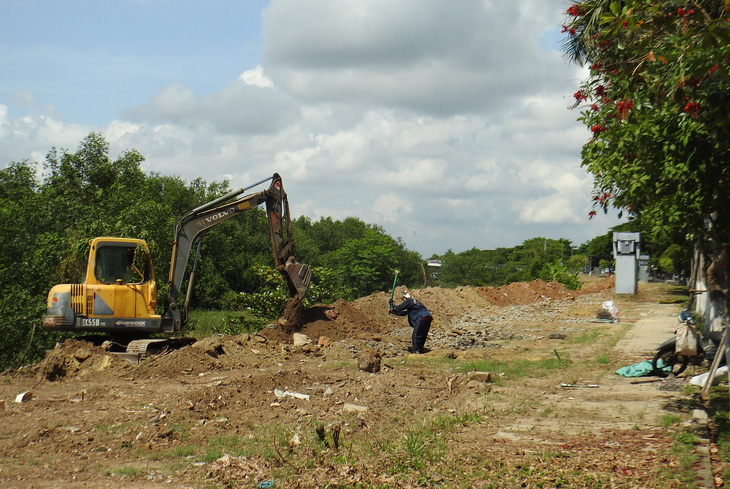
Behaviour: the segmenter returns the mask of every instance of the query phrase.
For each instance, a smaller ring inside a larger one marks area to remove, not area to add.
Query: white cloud
[[[218,132],[233,134],[250,134],[275,133],[298,120],[298,109],[295,102],[288,97],[268,88],[250,84],[250,80],[239,79],[231,82],[218,92],[205,96],[198,96],[181,84],[170,85],[155,94],[149,103],[127,111],[125,115],[132,120],[155,123],[164,122],[187,127],[213,125]]]
[[[195,82],[202,74],[192,65],[186,76],[168,79],[153,69],[160,54],[136,62],[150,73],[146,97],[118,106],[118,115],[98,127],[70,122],[48,104],[63,99],[71,89],[85,90],[84,78],[56,87],[55,92],[38,97],[35,90],[18,90],[0,101],[0,133],[0,162],[42,157],[53,146],[74,150],[90,130],[99,130],[109,139],[113,155],[134,147],[146,157],[143,170],[211,181],[229,180],[232,187],[243,187],[279,171],[283,177],[293,215],[342,219],[353,216],[381,226],[422,254],[516,245],[534,236],[571,239],[576,245],[605,232],[617,220],[602,216],[589,222],[591,179],[580,166],[580,148],[589,135],[567,108],[586,70],[568,65],[548,39],[557,39],[566,4],[561,0],[471,0],[451,2],[368,0],[310,1],[272,0],[263,13],[263,49],[261,59],[244,66],[235,57],[228,60],[229,79],[219,79],[216,88],[201,90]],[[220,47],[200,45],[199,59]],[[73,63],[80,63],[80,49],[74,51]],[[133,56],[120,51],[114,60]],[[109,98],[122,91],[118,88],[109,91]],[[15,63],[24,57],[8,55]]]
[[[413,209],[413,203],[395,194],[391,193],[378,196],[373,204],[372,208],[374,212],[379,218],[379,222],[393,223],[398,221],[398,219],[409,218]]]
[[[337,101],[343,103],[360,103],[403,108],[429,114],[440,115],[504,108],[536,87],[530,73],[541,73],[541,90],[559,88],[564,77],[558,54],[541,51],[537,38],[546,30],[558,28],[545,22],[547,16],[537,17],[534,12],[542,4],[530,2],[530,10],[524,7],[526,2],[470,1],[446,3],[410,0],[393,3],[387,0],[343,0],[335,4],[322,0],[303,3],[284,0],[274,0],[266,11],[264,59],[271,65],[269,71],[275,83],[303,100],[313,103]],[[560,9],[558,1],[548,2],[553,9]]]
[[[268,78],[264,75],[263,68],[260,64],[253,69],[245,71],[238,78],[243,81],[247,85],[256,86],[262,88],[274,88],[273,82]]]

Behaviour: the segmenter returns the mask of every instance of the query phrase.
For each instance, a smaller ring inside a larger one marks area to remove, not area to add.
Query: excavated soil
[[[653,377],[638,381],[614,375],[616,368],[644,360],[672,328],[679,306],[659,300],[667,286],[646,284],[635,297],[615,297],[611,278],[591,278],[578,293],[541,280],[502,287],[423,288],[412,292],[435,316],[425,355],[408,355],[411,331],[405,318],[387,315],[389,294],[379,293],[350,302],[338,301],[288,313],[258,334],[207,338],[180,349],[153,356],[136,366],[84,341],[68,340],[51,350],[43,362],[4,374],[0,431],[0,488],[100,487],[273,487],[339,487],[562,487],[559,477],[585,478],[586,487],[686,487],[681,483],[657,476],[665,466],[677,467],[676,456],[671,454],[672,433],[661,426],[660,417],[669,411],[686,417],[689,404],[679,392],[681,379],[670,382]],[[457,460],[480,476],[452,474],[432,462],[421,469],[425,476],[395,474],[379,464],[384,453],[354,454],[355,448],[371,438],[392,436],[395,445],[405,430],[443,415],[480,417],[480,421],[453,432],[442,460]],[[489,362],[532,362],[557,358],[570,359],[571,368],[523,375],[469,368]],[[649,320],[662,325],[652,345],[628,341]],[[621,322],[596,320],[606,300],[613,300],[619,306]],[[340,466],[312,452],[317,441],[321,450],[349,449]],[[215,457],[209,456],[215,443],[223,446]],[[226,446],[234,438],[245,447]]]

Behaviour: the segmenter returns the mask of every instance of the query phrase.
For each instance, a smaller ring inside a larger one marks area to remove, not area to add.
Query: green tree
[[[49,273],[58,254],[55,250],[59,245],[59,239],[45,228],[46,219],[38,194],[38,186],[35,169],[28,162],[15,162],[0,171],[0,215],[4,222],[3,245],[0,249],[0,341],[0,370],[37,359],[40,354],[37,345],[50,341],[51,335],[41,329],[40,318],[45,305],[45,296]]]
[[[538,277],[548,282],[556,282],[560,283],[570,290],[576,290],[580,289],[580,283],[577,271],[570,271],[567,266],[559,262],[554,262],[550,263],[547,263],[541,271]]]
[[[332,262],[340,280],[343,285],[346,299],[352,299],[367,295],[378,290],[388,290],[392,284],[394,270],[398,268],[398,258],[397,247],[392,238],[374,229],[369,229],[362,238],[352,239],[348,241],[332,254]]]
[[[441,258],[442,266],[439,272],[439,278],[441,283],[452,286],[465,285],[483,286],[488,284],[485,280],[485,271],[489,264],[486,259],[484,251],[475,248],[456,254],[452,250],[448,250],[446,254]]]
[[[565,54],[571,59],[590,66],[590,75],[575,96],[576,106],[582,109],[580,118],[591,131],[592,137],[583,147],[582,163],[595,178],[594,198],[596,209],[607,210],[611,205],[649,224],[652,238],[689,248],[690,243],[696,243],[705,251],[708,268],[708,289],[725,295],[730,288],[730,260],[723,259],[730,250],[730,193],[728,187],[730,144],[730,91],[727,59],[730,53],[729,6],[724,0],[669,1],[651,0],[586,0],[573,5],[567,10]]]

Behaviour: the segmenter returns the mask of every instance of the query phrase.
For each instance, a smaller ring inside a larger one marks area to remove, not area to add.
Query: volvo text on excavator
[[[208,229],[248,209],[265,204],[275,265],[285,280],[292,301],[302,301],[310,282],[311,272],[308,266],[297,262],[293,255],[288,201],[280,175],[275,175],[247,187],[239,189],[192,210],[180,219],[176,225],[168,281],[167,301],[164,312],[156,315],[157,289],[153,265],[147,243],[141,239],[102,237],[89,240],[90,249],[84,282],[79,284],[62,284],[54,286],[48,294],[46,313],[43,317],[43,325],[46,330],[106,333],[125,346],[127,354],[142,354],[174,343],[174,339],[148,339],[154,333],[179,333],[185,323],[195,280],[195,276],[202,238]],[[188,285],[182,308],[178,304],[180,290],[186,275],[187,266],[193,245],[197,245],[195,260],[188,277]],[[269,188],[253,193],[245,194],[251,189],[271,180]],[[177,339],[183,343],[192,341],[188,339]]]

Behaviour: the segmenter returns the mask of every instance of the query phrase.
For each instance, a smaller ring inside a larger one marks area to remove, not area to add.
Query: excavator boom
[[[253,207],[265,204],[269,225],[270,237],[275,264],[285,281],[291,298],[303,299],[311,279],[311,271],[307,265],[298,263],[292,255],[293,246],[288,201],[280,175],[276,173],[271,177],[244,188],[238,189],[193,210],[181,218],[176,227],[168,283],[167,310],[163,319],[163,330],[168,331],[179,331],[186,317],[190,293],[194,284],[195,266],[188,284],[188,291],[182,312],[177,306],[181,287],[189,258],[194,244],[199,243],[208,229]],[[268,181],[272,181],[268,188],[251,194],[244,193]]]

